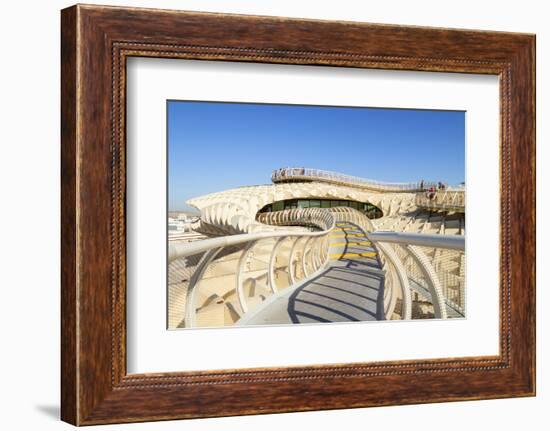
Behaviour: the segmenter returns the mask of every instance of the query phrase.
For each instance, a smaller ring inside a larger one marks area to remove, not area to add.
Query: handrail
[[[320,181],[349,185],[367,188],[372,190],[402,192],[414,192],[424,190],[437,184],[434,182],[426,182],[422,181],[414,182],[385,182],[369,179],[328,171],[318,169],[306,168],[283,168],[272,171],[272,182],[276,183],[291,180],[297,180],[301,179],[310,180],[314,179]]]
[[[460,235],[445,235],[435,234],[409,233],[389,231],[377,231],[367,234],[368,238],[372,241],[394,243],[396,244],[421,246],[435,248],[441,248],[465,251],[465,237]]]
[[[339,211],[346,211],[361,224],[365,225],[363,229],[371,242],[379,249],[381,257],[386,258],[392,264],[398,275],[398,287],[401,292],[403,301],[401,315],[401,319],[409,319],[411,315],[411,289],[409,285],[407,271],[404,267],[402,259],[395,253],[393,248],[389,243],[399,245],[403,253],[411,258],[418,265],[426,280],[428,290],[431,294],[435,317],[445,319],[447,315],[445,305],[452,303],[444,294],[440,278],[432,263],[419,247],[437,248],[460,251],[465,251],[465,237],[458,235],[447,235],[408,233],[389,231],[372,231],[373,227],[372,221],[361,213],[350,208],[338,208]]]
[[[272,231],[243,234],[213,238],[195,242],[169,245],[168,262],[173,262],[178,259],[203,253],[187,287],[185,309],[185,320],[187,328],[196,326],[196,304],[197,292],[201,281],[208,267],[224,248],[239,245],[246,244],[238,261],[235,288],[241,310],[245,314],[248,309],[247,301],[244,289],[244,279],[243,275],[248,255],[261,239],[277,238],[276,245],[272,250],[268,260],[267,277],[268,286],[273,293],[277,291],[274,273],[275,253],[284,239],[291,237],[296,237],[288,262],[291,284],[296,282],[293,267],[293,256],[297,243],[303,238],[307,238],[302,251],[301,262],[304,277],[307,277],[306,260],[309,257],[309,264],[314,271],[328,265],[328,251],[325,260],[314,260],[311,245],[309,256],[306,257],[308,245],[313,240],[322,246],[328,247],[328,243],[324,244],[323,240],[335,226],[335,218],[330,211],[318,208],[300,209],[302,208],[282,211],[263,218],[263,221],[278,224],[284,223],[317,227],[322,230],[315,231],[288,229],[279,229]]]
[[[365,233],[387,268],[386,288],[391,289],[386,297],[388,305],[387,316],[391,316],[397,293],[401,298],[401,311],[396,311],[402,319],[410,319],[412,306],[410,283],[421,283],[431,294],[435,317],[446,318],[445,304],[452,302],[446,295],[449,288],[455,289],[455,282],[444,275],[444,269],[418,246],[430,249],[438,248],[463,252],[465,247],[465,238],[459,235],[420,234],[388,231],[375,231],[372,221],[361,212],[348,207],[327,208],[297,208],[258,215],[258,221],[272,225],[295,225],[319,228],[315,231],[297,228],[283,227],[274,230],[213,238],[189,243],[169,245],[169,264],[181,258],[198,261],[187,286],[185,308],[185,326],[191,327],[196,325],[197,300],[199,287],[210,265],[215,265],[218,260],[234,253],[238,261],[234,289],[243,314],[247,311],[249,298],[245,291],[246,280],[245,273],[265,270],[266,287],[270,293],[277,293],[276,281],[280,263],[287,268],[288,284],[292,285],[326,267],[329,262],[328,235],[335,227],[337,221],[346,221],[354,224]],[[254,257],[258,250],[262,253],[267,253],[266,268],[257,267],[258,260]],[[267,250],[260,242],[265,239],[276,239]],[[225,248],[239,245],[243,247],[222,253]],[[285,240],[294,238],[290,246],[281,247]],[[254,267],[250,267],[250,262],[256,262]]]
[[[407,233],[384,231],[376,231],[367,235],[372,242],[381,245],[384,243],[391,243],[402,246],[403,252],[414,260],[422,272],[427,284],[427,288],[432,298],[432,303],[434,307],[434,314],[436,318],[447,318],[446,304],[457,310],[463,311],[461,307],[445,295],[440,276],[435,269],[433,264],[426,255],[419,247],[436,248],[450,250],[454,250],[464,252],[465,248],[465,237],[460,235],[450,235]]]
[[[179,258],[204,252],[214,248],[233,246],[245,243],[251,241],[256,241],[261,239],[285,237],[306,236],[316,237],[325,235],[335,227],[335,218],[328,212],[323,209],[313,208],[307,209],[302,209],[284,210],[289,214],[294,214],[294,221],[291,216],[286,218],[286,223],[303,223],[304,219],[310,224],[317,224],[324,228],[323,230],[314,232],[298,230],[278,230],[274,231],[232,235],[212,238],[194,242],[179,244],[169,244],[168,262],[169,263]],[[311,216],[317,212],[325,216],[326,220],[321,220],[326,224],[323,226],[320,221]]]

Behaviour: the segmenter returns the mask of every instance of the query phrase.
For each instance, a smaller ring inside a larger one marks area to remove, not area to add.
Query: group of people
[[[281,168],[273,171],[272,177],[275,178],[288,175],[305,175],[305,168]]]
[[[426,191],[426,197],[431,200],[434,199],[435,195],[436,195],[436,191],[445,191],[446,187],[446,184],[440,181],[437,184],[437,190],[434,184],[431,184],[429,188]],[[423,179],[420,182],[420,190],[423,191],[425,190],[425,183]]]

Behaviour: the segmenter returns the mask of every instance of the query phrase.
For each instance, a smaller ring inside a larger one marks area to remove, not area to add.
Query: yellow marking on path
[[[366,252],[364,253],[353,253],[339,254],[341,253],[334,254],[330,254],[330,258],[333,259],[343,259],[355,257],[375,257],[377,253],[373,252]]]
[[[333,238],[351,237],[365,237],[365,235],[363,234],[330,234],[330,237]]]
[[[371,242],[367,241],[363,241],[365,242],[348,242],[331,244],[330,246],[333,247],[350,245],[348,246],[368,245],[371,245]]]

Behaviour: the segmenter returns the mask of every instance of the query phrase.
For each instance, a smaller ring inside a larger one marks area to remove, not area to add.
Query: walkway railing
[[[261,215],[263,221],[272,224],[306,226],[316,230],[297,228],[278,229],[274,231],[218,237],[185,244],[169,244],[169,292],[180,292],[179,302],[185,310],[184,314],[169,315],[169,327],[193,327],[197,325],[198,299],[202,286],[215,278],[230,286],[222,294],[233,312],[229,318],[236,319],[246,313],[251,305],[278,291],[278,283],[289,286],[323,268],[328,262],[328,235],[335,225],[335,219],[331,213],[323,209],[311,208],[307,209],[295,209]],[[173,293],[169,300],[178,301],[177,293]],[[213,286],[209,286],[206,295],[213,292]],[[227,283],[231,279],[232,283]]]
[[[296,285],[299,281],[321,273],[329,264],[329,234],[337,222],[353,223],[365,233],[380,257],[384,274],[384,306],[386,318],[410,319],[420,316],[418,304],[427,304],[434,318],[442,318],[464,316],[465,303],[464,288],[464,236],[417,234],[373,231],[372,221],[359,211],[344,206],[330,209],[313,208],[285,210],[257,215],[259,222],[286,227],[277,230],[212,238],[184,244],[169,244],[169,328],[197,326],[198,315],[202,316],[200,326],[225,326],[234,323],[251,309],[281,289]],[[210,313],[218,307],[223,307],[222,312]],[[214,313],[219,320],[212,321]]]
[[[465,190],[446,190],[444,191],[431,192],[427,191],[417,194],[415,200],[415,204],[419,207],[428,209],[439,210],[463,212],[465,211]]]
[[[416,192],[435,185],[435,183],[429,182],[420,182],[398,183],[384,182],[347,175],[329,171],[307,168],[283,168],[272,171],[272,180],[274,183],[300,180],[319,181],[364,188],[376,191],[395,192]]]
[[[423,302],[433,305],[433,318],[461,317],[465,315],[464,253],[465,247],[465,236],[455,235],[419,234],[385,231],[375,231],[371,220],[359,211],[349,208],[338,208],[342,212],[347,212],[346,219],[361,227],[378,250],[386,271],[385,288],[389,290],[385,295],[385,305],[402,319],[408,319],[419,317],[418,303]],[[391,307],[401,301],[401,306]],[[413,300],[413,296],[423,301]]]
[[[420,302],[431,303],[434,309],[434,317],[438,318],[457,317],[465,317],[465,253],[465,237],[460,235],[446,235],[388,232],[374,232],[368,235],[370,240],[377,244],[385,243],[388,247],[392,247],[396,255],[399,259],[407,275],[410,289]],[[412,313],[414,318],[418,311]]]

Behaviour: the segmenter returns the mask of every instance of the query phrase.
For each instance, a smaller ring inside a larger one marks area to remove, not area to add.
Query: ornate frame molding
[[[535,395],[535,248],[534,35],[362,24],[79,5],[62,10],[62,419],[76,425],[337,408]],[[476,357],[317,366],[132,375],[126,375],[125,262],[126,58],[136,56],[371,68],[494,74],[500,76],[501,132],[501,293],[500,356]],[[252,400],[244,394],[252,391],[263,395]],[[308,390],[308,400],[299,395]]]

